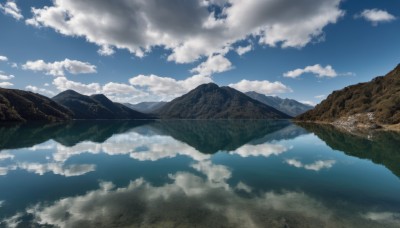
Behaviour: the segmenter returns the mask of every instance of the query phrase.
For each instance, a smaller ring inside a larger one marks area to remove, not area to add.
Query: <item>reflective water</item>
[[[7,227],[213,227],[400,227],[400,133],[379,132],[369,136],[356,136],[344,133],[327,126],[315,125],[296,126],[287,121],[155,121],[151,122],[121,121],[78,121],[65,124],[39,125],[41,124],[0,126],[0,226]]]

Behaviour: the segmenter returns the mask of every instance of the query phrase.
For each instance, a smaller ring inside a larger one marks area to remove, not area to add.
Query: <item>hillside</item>
[[[296,120],[301,121],[317,121],[335,123],[335,125],[347,127],[368,127],[378,125],[392,125],[400,123],[400,64],[397,67],[385,76],[376,77],[372,81],[355,85],[349,86],[341,90],[334,92],[312,110],[305,113],[297,117]]]
[[[52,98],[55,101],[71,110],[73,113],[74,119],[146,119],[150,118],[150,116],[133,110],[121,104],[113,102],[105,96],[101,94],[98,94],[90,96],[86,96],[78,93],[72,90],[68,90],[59,94]]]
[[[292,99],[287,99],[289,98],[284,99],[274,96],[267,96],[253,91],[251,92],[246,92],[245,94],[250,97],[263,103],[276,109],[289,115],[294,117],[312,109],[313,109],[313,106],[307,105]]]
[[[169,119],[284,119],[291,118],[290,116],[262,103],[253,99],[242,93],[230,87],[221,87],[212,83],[201,85],[188,93],[171,101],[155,112],[160,118]]]
[[[71,119],[72,113],[66,108],[60,105],[48,98],[39,94],[34,93],[20,90],[12,89],[8,89],[0,88],[0,120],[3,121],[59,121]]]
[[[141,102],[136,104],[124,103],[124,105],[134,110],[144,113],[151,113],[164,106],[168,102]]]

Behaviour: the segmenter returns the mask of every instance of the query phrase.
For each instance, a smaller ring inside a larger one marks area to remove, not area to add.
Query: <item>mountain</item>
[[[313,109],[297,117],[296,120],[301,121],[316,121],[334,123],[334,125],[350,129],[355,128],[369,128],[382,126],[400,124],[400,64],[385,76],[376,77],[372,81],[349,86],[339,91],[335,91],[322,102]]]
[[[297,116],[303,113],[312,109],[313,109],[313,106],[308,105],[304,104],[292,99],[284,99],[277,97],[271,96],[267,96],[253,91],[251,92],[246,92],[245,94],[250,97],[263,103],[274,108],[291,116]]]
[[[164,106],[168,102],[143,102],[136,104],[124,103],[124,105],[134,110],[144,113],[151,113]]]
[[[67,120],[72,118],[72,113],[66,108],[60,105],[48,98],[44,96],[34,93],[20,90],[12,89],[8,89],[0,88],[0,120],[3,121],[58,121]]]
[[[186,94],[171,101],[155,112],[160,117],[164,119],[245,119],[284,119],[291,118],[290,116],[262,103],[253,99],[242,93],[230,87],[220,87],[213,83],[201,85]]]
[[[67,90],[59,94],[52,98],[55,101],[71,110],[75,119],[146,119],[151,118],[150,116],[136,111],[129,108],[119,103],[115,103],[110,100],[105,96],[101,94],[97,94],[90,96],[86,96],[76,92],[72,90]]]

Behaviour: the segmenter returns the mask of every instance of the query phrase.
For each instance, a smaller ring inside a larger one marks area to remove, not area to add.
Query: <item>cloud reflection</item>
[[[319,171],[323,169],[328,169],[332,167],[337,162],[334,160],[319,160],[314,162],[310,164],[303,164],[302,162],[295,159],[289,159],[285,160],[285,162],[290,165],[297,168],[303,168],[307,170],[318,171]]]
[[[96,227],[100,224],[104,227],[172,227],[181,226],[186,227],[195,224],[200,227],[295,227],[300,225],[306,227],[376,227],[380,226],[395,227],[395,224],[388,220],[392,218],[396,219],[395,214],[383,213],[349,216],[337,217],[344,213],[343,208],[330,208],[324,203],[304,193],[286,191],[278,192],[270,191],[247,197],[240,196],[235,188],[230,187],[226,182],[228,177],[222,174],[223,178],[215,178],[215,173],[204,178],[187,172],[179,172],[169,175],[171,182],[160,186],[155,186],[141,178],[131,181],[128,186],[117,188],[112,182],[101,182],[99,189],[88,192],[82,195],[64,198],[51,203],[39,203],[30,207],[25,212],[33,218],[30,225],[48,225],[60,227]],[[19,218],[13,217],[3,220],[3,224],[8,224],[8,220],[15,223],[21,222],[23,216],[19,214]],[[220,173],[221,165],[211,172]]]

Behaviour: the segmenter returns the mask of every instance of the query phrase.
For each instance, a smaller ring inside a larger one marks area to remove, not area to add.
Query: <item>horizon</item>
[[[295,5],[290,0],[280,1],[266,1],[204,0],[168,3],[131,1],[131,5],[126,2],[89,1],[83,2],[74,0],[33,2],[2,0],[0,4],[0,25],[4,30],[0,44],[0,87],[27,90],[51,97],[63,91],[71,89],[85,95],[103,94],[115,102],[130,103],[169,101],[186,93],[202,84],[211,82],[221,86],[228,86],[244,93],[252,91],[269,96],[292,99],[307,104],[316,105],[334,91],[384,75],[394,68],[400,61],[394,50],[400,48],[400,34],[395,30],[399,27],[400,3],[387,0],[381,1],[308,0]],[[96,19],[99,15],[103,16],[101,20]]]

